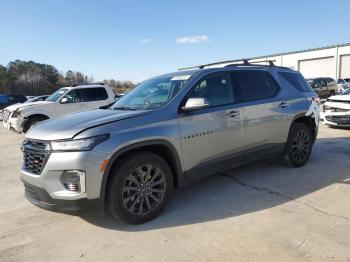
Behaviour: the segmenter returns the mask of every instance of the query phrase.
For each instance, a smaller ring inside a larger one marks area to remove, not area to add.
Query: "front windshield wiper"
[[[116,110],[121,110],[128,111],[132,111],[136,110],[136,108],[124,106],[120,106],[118,107],[114,107],[111,109]]]

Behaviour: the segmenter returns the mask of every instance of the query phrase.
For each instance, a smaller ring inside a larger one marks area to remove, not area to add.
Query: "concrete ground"
[[[248,165],[223,174],[208,178],[184,189],[176,191],[164,212],[156,219],[143,225],[133,226],[114,222],[109,216],[103,217],[86,216],[81,217],[49,212],[36,207],[25,200],[19,174],[21,155],[19,148],[23,136],[9,132],[0,126],[0,261],[171,261],[350,261],[350,130],[334,129],[321,126],[319,136],[309,163],[300,169],[284,167],[275,161],[265,161]]]

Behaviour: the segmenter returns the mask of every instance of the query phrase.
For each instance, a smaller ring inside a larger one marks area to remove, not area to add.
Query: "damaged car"
[[[342,95],[338,95],[328,98],[326,103],[324,104],[320,119],[322,123],[329,126],[342,127],[350,127],[350,89],[347,89]]]

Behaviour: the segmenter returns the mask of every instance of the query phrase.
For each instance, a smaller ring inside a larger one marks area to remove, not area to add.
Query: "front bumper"
[[[10,116],[8,119],[3,119],[3,125],[8,129],[14,131],[18,133],[22,133],[23,131],[23,127],[26,120],[21,118],[14,118]]]
[[[40,173],[36,174],[29,172],[23,165],[21,169],[21,179],[25,187],[25,194],[28,200],[37,206],[54,211],[65,212],[89,210],[103,210],[103,199],[100,198],[100,193],[103,176],[103,171],[99,170],[104,160],[108,159],[108,155],[92,151],[84,152],[50,152]],[[85,172],[85,190],[81,192],[73,192],[68,190],[61,181],[61,177],[64,172],[71,170],[81,170]]]
[[[350,127],[350,112],[321,112],[320,120],[323,124],[331,126],[346,127]]]
[[[99,213],[103,212],[103,199],[99,198],[93,199],[86,199],[86,198],[75,200],[69,200],[55,199],[50,196],[44,189],[31,185],[23,181],[25,189],[25,197],[34,205],[47,210],[58,212],[69,213],[74,214],[84,212],[88,212]]]

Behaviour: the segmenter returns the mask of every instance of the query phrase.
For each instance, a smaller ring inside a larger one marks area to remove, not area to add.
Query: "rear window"
[[[304,92],[308,92],[312,91],[309,84],[305,80],[300,74],[291,72],[278,72],[280,80],[285,83],[286,82],[298,90]]]

